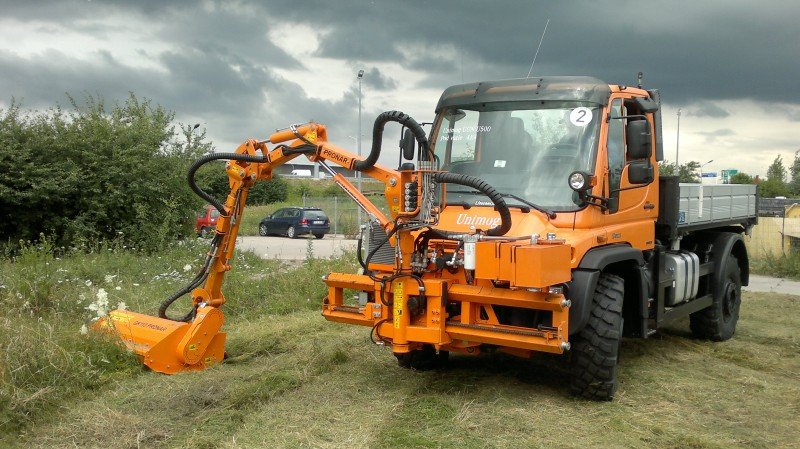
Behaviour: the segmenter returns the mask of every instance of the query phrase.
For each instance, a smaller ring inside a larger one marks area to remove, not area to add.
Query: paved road
[[[237,239],[237,248],[243,250],[249,250],[261,257],[267,259],[296,260],[304,260],[306,256],[308,243],[311,242],[314,256],[320,258],[327,258],[339,255],[344,251],[356,248],[357,240],[345,239],[340,235],[327,235],[322,239],[308,238],[304,235],[296,239],[273,236],[264,237],[258,236],[242,236]]]
[[[345,250],[355,249],[357,240],[347,239],[340,235],[326,235],[324,239],[318,240],[304,236],[296,239],[291,239],[284,237],[276,237],[244,236],[239,238],[237,245],[239,249],[253,251],[262,258],[288,260],[305,260],[308,241],[312,243],[314,257],[327,258],[341,254]],[[796,295],[800,295],[800,281],[795,281],[751,274],[749,287],[743,287],[746,291],[778,293]]]
[[[800,281],[796,281],[757,275],[750,275],[750,279],[749,286],[743,288],[744,290],[758,292],[769,292],[796,295],[800,295]]]

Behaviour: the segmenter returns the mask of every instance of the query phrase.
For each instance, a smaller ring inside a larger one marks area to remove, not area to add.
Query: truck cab
[[[473,248],[438,246],[431,259],[448,259],[446,264],[456,268],[465,253],[474,252],[475,268],[464,273],[442,270],[448,304],[441,338],[431,345],[411,343],[411,355],[395,350],[401,365],[409,366],[423,355],[451,351],[474,353],[492,349],[525,356],[537,351],[567,354],[573,369],[573,392],[592,399],[611,399],[617,387],[616,366],[621,336],[647,338],[668,323],[689,315],[694,336],[716,340],[731,339],[737,322],[741,286],[748,283],[749,265],[742,237],[755,223],[755,186],[702,186],[678,184],[675,177],[659,177],[658,162],[663,160],[659,93],[655,90],[608,83],[589,77],[545,77],[463,84],[447,88],[439,100],[429,140],[434,163],[441,171],[475,177],[496,189],[510,210],[511,220],[507,241],[479,241]],[[501,222],[495,205],[485,193],[461,185],[445,184],[436,193],[441,208],[436,226],[451,233],[477,234]],[[372,228],[366,248],[376,254],[369,269],[389,272],[397,251],[393,246],[375,247],[387,238],[382,229]],[[410,322],[409,329],[437,322],[429,316],[427,321]],[[326,311],[327,319],[353,323]],[[393,335],[389,328],[380,335]],[[413,260],[413,254],[400,255]]]

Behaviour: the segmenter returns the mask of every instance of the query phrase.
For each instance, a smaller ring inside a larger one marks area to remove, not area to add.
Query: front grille
[[[388,242],[387,242],[381,246],[373,256],[370,263],[394,265],[395,261],[395,248]],[[387,235],[378,223],[370,222],[369,227],[369,236],[366,254],[369,254],[375,247],[377,245],[386,240]]]

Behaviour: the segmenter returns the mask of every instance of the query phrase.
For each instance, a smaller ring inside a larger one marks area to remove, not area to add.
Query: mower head
[[[96,329],[118,335],[127,347],[141,357],[144,364],[154,371],[169,374],[192,370],[201,370],[223,360],[226,334],[220,330],[224,320],[222,312],[215,307],[199,307],[193,322],[182,322],[169,320],[124,310],[114,310],[95,324]]]

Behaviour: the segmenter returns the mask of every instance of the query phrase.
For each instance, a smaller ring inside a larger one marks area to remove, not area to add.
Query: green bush
[[[230,191],[229,185],[223,162],[210,163],[202,167],[198,172],[196,176],[197,184],[204,190],[220,201],[224,203]],[[247,203],[249,205],[263,205],[286,201],[289,191],[289,186],[287,182],[279,176],[275,175],[270,181],[259,181],[254,184],[249,193]]]
[[[275,176],[271,180],[264,182],[257,182],[250,190],[248,197],[248,204],[257,205],[263,205],[270,204],[287,200],[289,187],[287,182],[279,176]]]
[[[99,241],[116,241],[146,250],[155,250],[189,228],[194,211],[202,204],[188,188],[185,178],[189,164],[199,155],[210,150],[210,144],[203,142],[204,133],[192,136],[193,129],[182,130],[187,139],[183,140],[172,125],[173,114],[147,100],[139,100],[132,94],[127,100],[107,110],[102,100],[88,96],[81,105],[70,97],[72,108],[68,113],[59,108],[41,112],[23,112],[15,101],[6,111],[0,110],[0,214],[7,219],[0,222],[0,242],[13,245],[22,240],[37,240],[41,234],[51,236],[56,247],[92,245]]]

